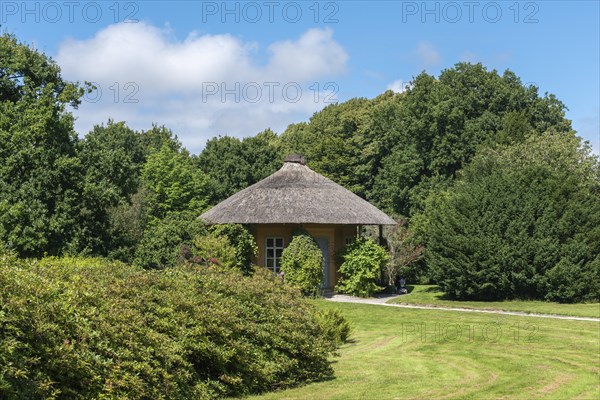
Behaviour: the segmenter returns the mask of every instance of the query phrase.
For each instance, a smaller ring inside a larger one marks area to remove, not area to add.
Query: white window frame
[[[265,237],[265,267],[271,270],[275,273],[279,273],[280,269],[280,263],[281,257],[277,258],[277,250],[281,250],[282,253],[285,246],[285,242],[283,237]],[[268,257],[269,250],[273,250],[273,257]],[[269,265],[269,260],[273,260],[273,265],[271,268]],[[281,246],[277,246],[277,242],[279,239],[281,242]],[[269,246],[269,240],[272,240],[272,246]]]

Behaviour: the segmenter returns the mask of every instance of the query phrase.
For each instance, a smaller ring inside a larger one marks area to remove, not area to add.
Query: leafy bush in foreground
[[[316,241],[305,231],[295,235],[289,245],[283,250],[281,262],[281,268],[285,275],[285,281],[301,290],[304,295],[317,295],[320,289],[323,275],[323,255]]]
[[[328,377],[333,373],[327,358],[335,349],[334,339],[325,330],[315,309],[265,270],[258,268],[250,279],[237,270],[181,267],[159,271],[150,271],[97,259],[51,258],[38,261],[22,261],[6,255],[0,255],[0,398],[15,399],[48,398],[206,399],[253,393],[282,388]]]
[[[359,238],[347,246],[342,256],[343,261],[339,270],[340,277],[336,289],[342,292],[359,296],[367,297],[381,289],[376,283],[390,257],[384,248],[368,238]]]

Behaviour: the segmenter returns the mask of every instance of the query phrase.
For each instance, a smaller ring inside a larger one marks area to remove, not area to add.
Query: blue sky
[[[542,92],[553,93],[569,107],[567,115],[580,135],[591,142],[597,154],[600,150],[599,112],[600,108],[600,10],[598,1],[319,1],[259,1],[255,2],[219,1],[87,1],[43,2],[1,1],[0,6],[0,27],[44,51],[59,62],[67,79],[94,82],[99,89],[90,94],[76,112],[76,128],[82,136],[95,124],[105,122],[110,117],[128,122],[133,128],[146,129],[153,123],[163,124],[172,129],[192,152],[199,152],[208,138],[218,135],[250,136],[268,127],[280,133],[288,124],[305,120],[332,101],[343,101],[353,97],[374,97],[389,88],[398,90],[423,70],[435,75],[461,61],[481,62],[489,69],[512,70],[526,83],[536,84]]]

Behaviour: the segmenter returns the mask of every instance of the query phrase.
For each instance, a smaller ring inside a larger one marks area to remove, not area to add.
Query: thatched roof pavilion
[[[394,220],[371,204],[343,187],[307,167],[303,156],[293,155],[287,157],[281,169],[263,180],[231,196],[200,216],[200,218],[210,224],[236,223],[249,225],[255,237],[259,250],[256,263],[268,267],[277,273],[282,250],[292,240],[292,232],[296,229],[301,228],[309,232],[319,244],[325,257],[323,288],[332,288],[337,280],[337,272],[335,254],[357,235],[358,227],[364,225],[395,225]]]
[[[247,224],[328,224],[373,225],[394,225],[395,221],[370,203],[329,179],[315,172],[306,166],[302,156],[288,156],[282,168],[270,176],[230,197],[203,214],[201,218],[209,223],[216,224],[234,223]]]

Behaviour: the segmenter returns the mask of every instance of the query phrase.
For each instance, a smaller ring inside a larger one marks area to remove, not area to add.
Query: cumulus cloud
[[[258,63],[261,49],[257,43],[244,41],[232,35],[202,35],[192,32],[184,40],[176,40],[168,28],[159,28],[146,23],[110,25],[86,40],[67,40],[60,45],[56,58],[67,80],[93,81],[99,89],[86,97],[77,114],[76,127],[80,133],[85,133],[96,123],[105,122],[110,116],[116,120],[126,120],[134,129],[148,128],[152,122],[164,124],[176,131],[184,143],[193,150],[198,150],[208,138],[220,134],[248,136],[268,127],[282,131],[288,124],[305,118],[335,99],[335,87],[328,84],[345,72],[348,56],[342,46],[336,42],[330,29],[310,29],[296,39],[270,43],[266,48],[267,59],[263,64]]]
[[[441,61],[441,57],[439,53],[435,47],[430,43],[426,41],[422,41],[417,44],[416,54],[421,63],[425,66],[430,67],[434,67],[440,65]]]
[[[319,76],[335,74],[340,74],[344,72],[348,56],[342,47],[333,40],[333,31],[329,29],[311,29],[296,41],[291,41],[277,42],[268,47],[272,55],[269,64],[269,69],[275,74],[280,71],[295,77],[297,79],[304,80]]]

